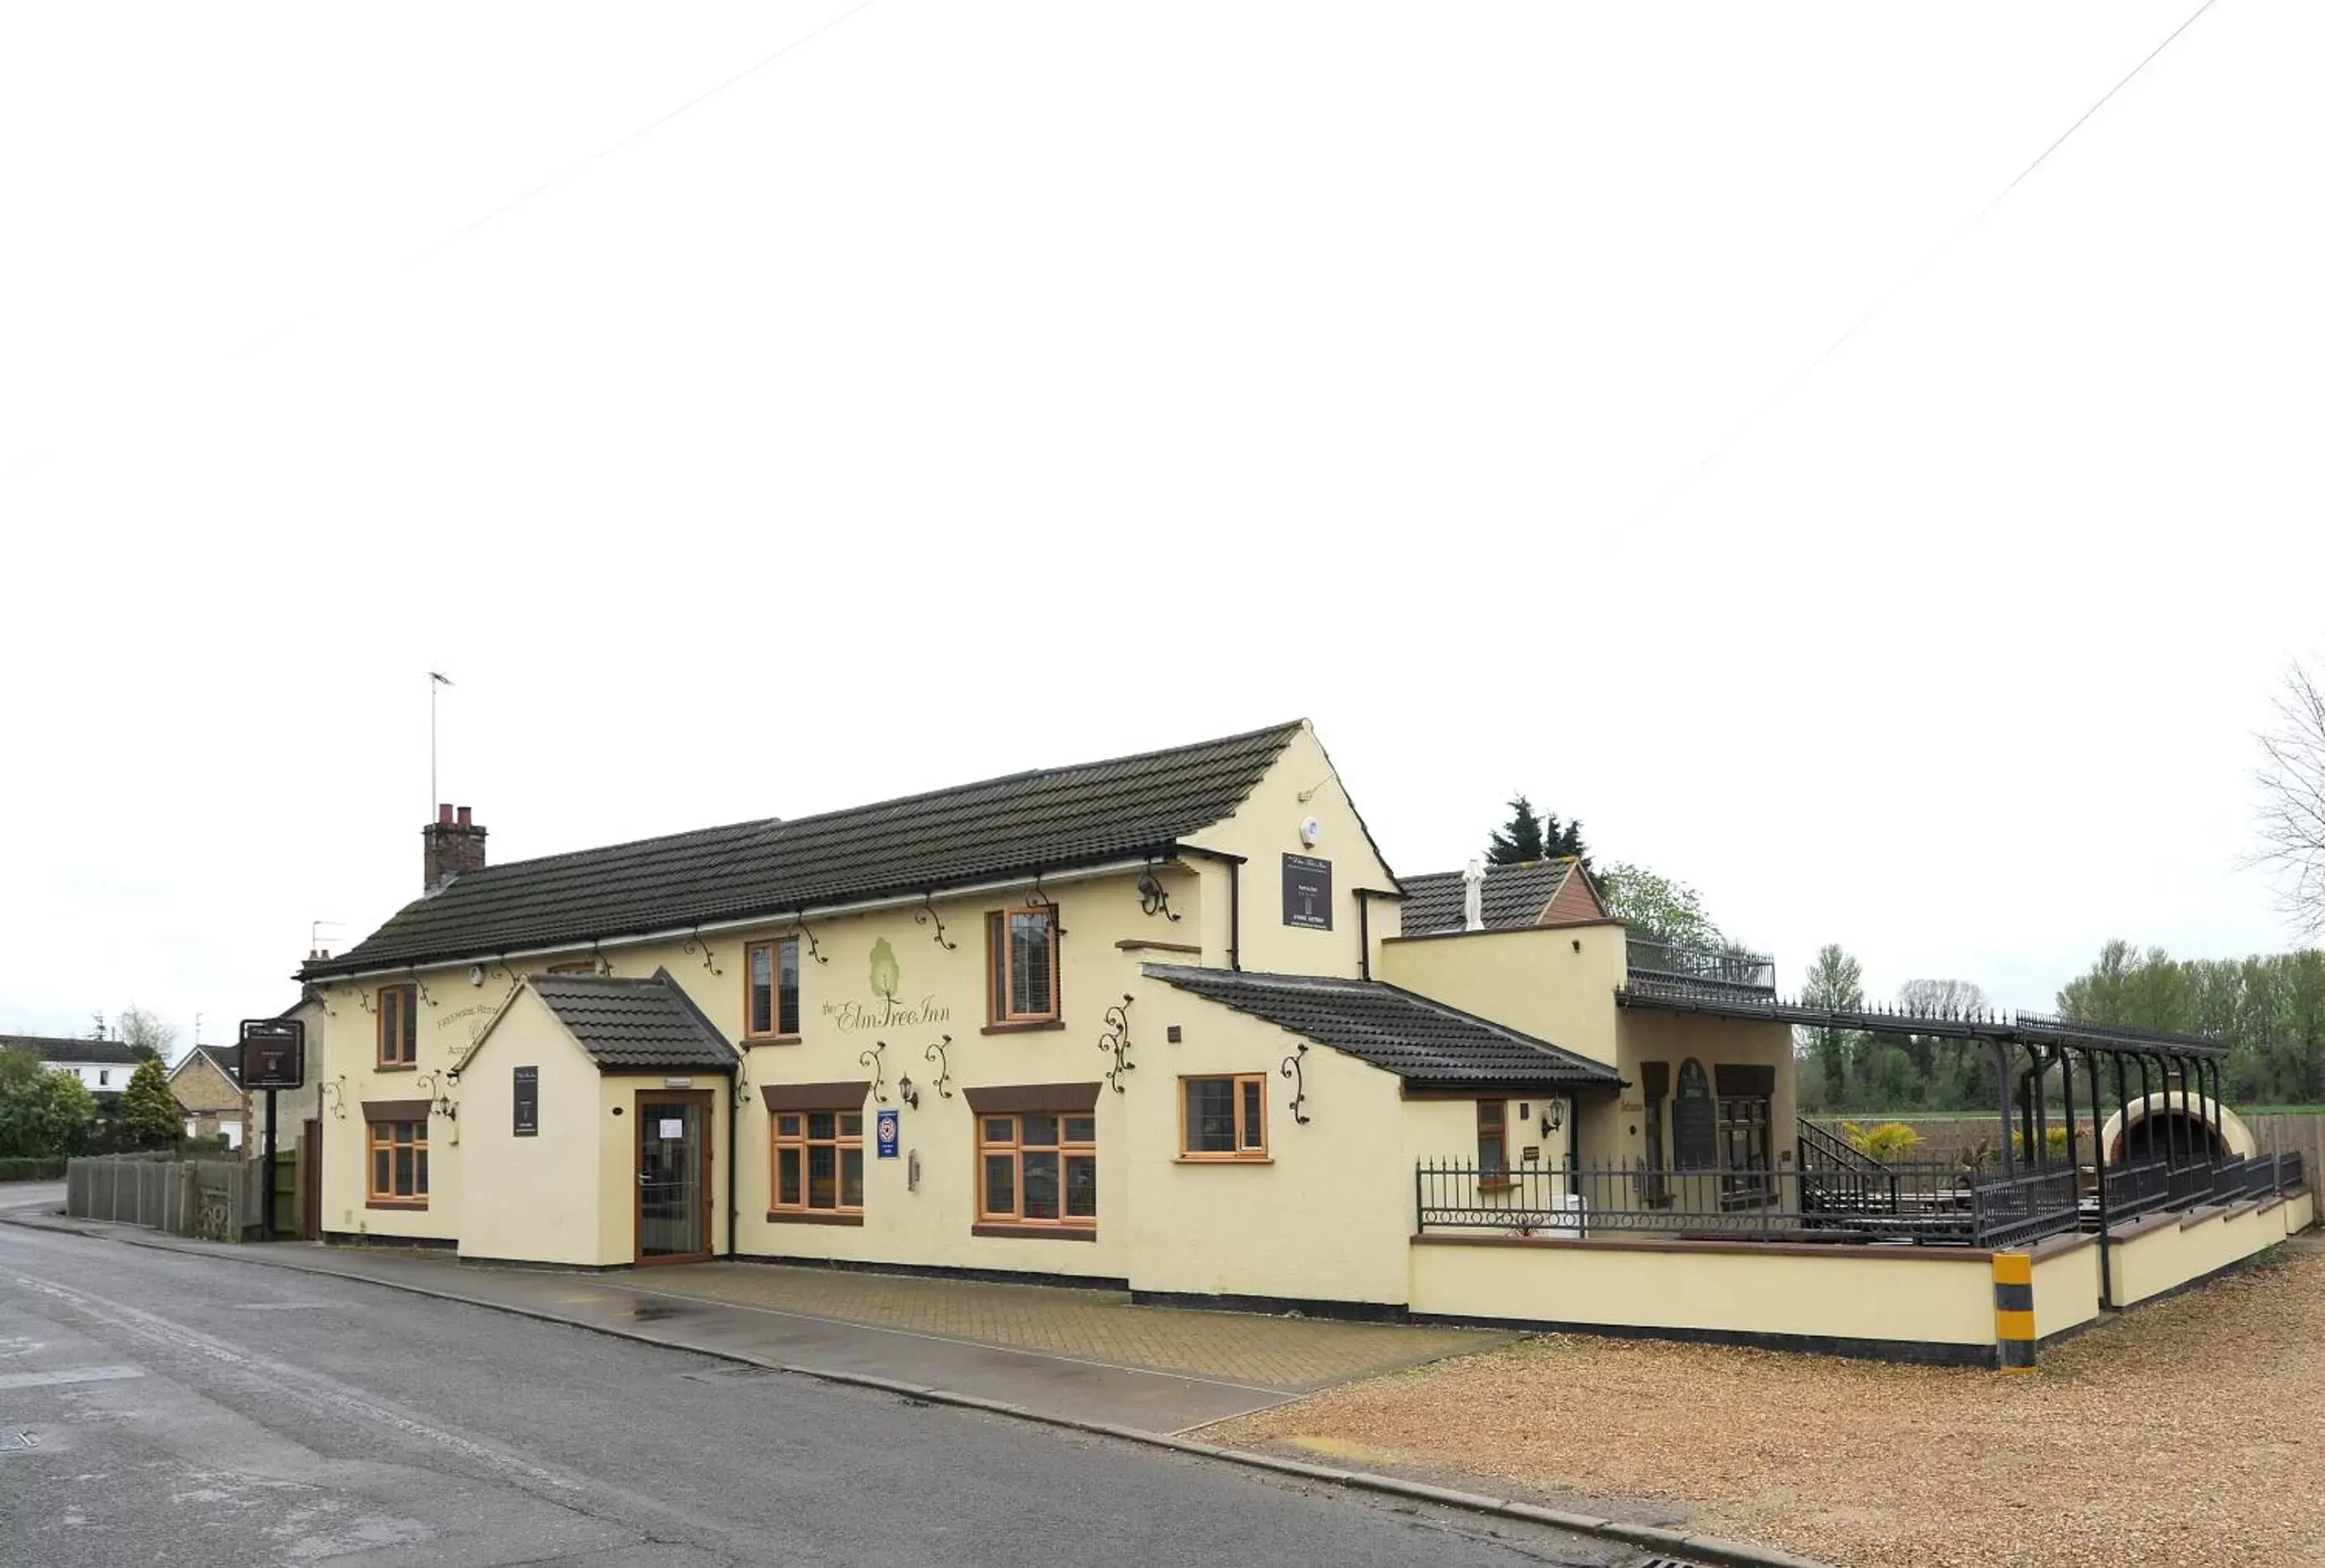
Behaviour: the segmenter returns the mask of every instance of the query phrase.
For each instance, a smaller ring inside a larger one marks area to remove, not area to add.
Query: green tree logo
[[[882,937],[876,941],[871,954],[870,983],[873,993],[894,1004],[901,983],[901,972],[899,964],[887,940]]]

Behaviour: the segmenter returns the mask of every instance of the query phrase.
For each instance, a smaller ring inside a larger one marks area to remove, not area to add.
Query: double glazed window
[[[1477,1107],[1478,1171],[1481,1179],[1488,1181],[1507,1181],[1509,1175],[1505,1102],[1499,1101],[1479,1101]]]
[[[410,984],[381,986],[376,998],[377,1030],[377,1065],[384,1067],[411,1066],[416,1065],[416,988]]]
[[[795,1038],[800,1033],[800,979],[798,938],[793,936],[749,945],[746,955],[746,1036],[751,1038]]]
[[[860,1111],[780,1111],[774,1117],[773,1209],[798,1213],[860,1213],[863,1207],[863,1116]]]
[[[368,1165],[367,1200],[374,1204],[425,1207],[429,1193],[427,1126],[426,1121],[369,1121],[367,1142]]]
[[[1028,1113],[979,1117],[979,1218],[987,1221],[1082,1228],[1095,1227],[1097,1217],[1095,1117],[1091,1113]]]
[[[990,962],[990,1012],[993,1024],[1003,1025],[1053,1022],[1059,1018],[1058,930],[1053,906],[998,911],[987,916],[987,936]]]
[[[1268,1158],[1264,1102],[1266,1080],[1263,1074],[1228,1076],[1189,1077],[1182,1080],[1181,1155],[1190,1160],[1263,1160]]]

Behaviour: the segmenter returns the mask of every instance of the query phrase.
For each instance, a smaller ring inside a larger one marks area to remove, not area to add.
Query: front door
[[[710,1256],[710,1093],[699,1091],[641,1091],[637,1096],[636,1261],[641,1264],[699,1260]]]

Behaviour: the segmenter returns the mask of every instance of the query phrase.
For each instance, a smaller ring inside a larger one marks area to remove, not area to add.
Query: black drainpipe
[[[1359,962],[1360,978],[1370,981],[1369,959],[1368,909],[1367,889],[1356,889],[1357,904],[1359,918]]]
[[[1239,859],[1227,861],[1229,888],[1230,920],[1230,936],[1228,948],[1230,969],[1237,973],[1241,972],[1240,953],[1240,915],[1239,874],[1241,862]]]
[[[737,1180],[737,1157],[739,1147],[740,1106],[736,1090],[736,1075],[730,1072],[726,1097],[728,1103],[729,1135],[729,1157],[727,1179],[729,1209],[727,1243],[725,1255],[729,1259],[736,1259],[739,1214]]]

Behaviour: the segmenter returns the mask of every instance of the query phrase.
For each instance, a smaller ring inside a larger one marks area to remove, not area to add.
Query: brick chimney
[[[438,820],[423,828],[424,858],[423,862],[424,894],[435,895],[456,876],[482,870],[486,863],[486,828],[472,822],[470,807],[440,804]]]

